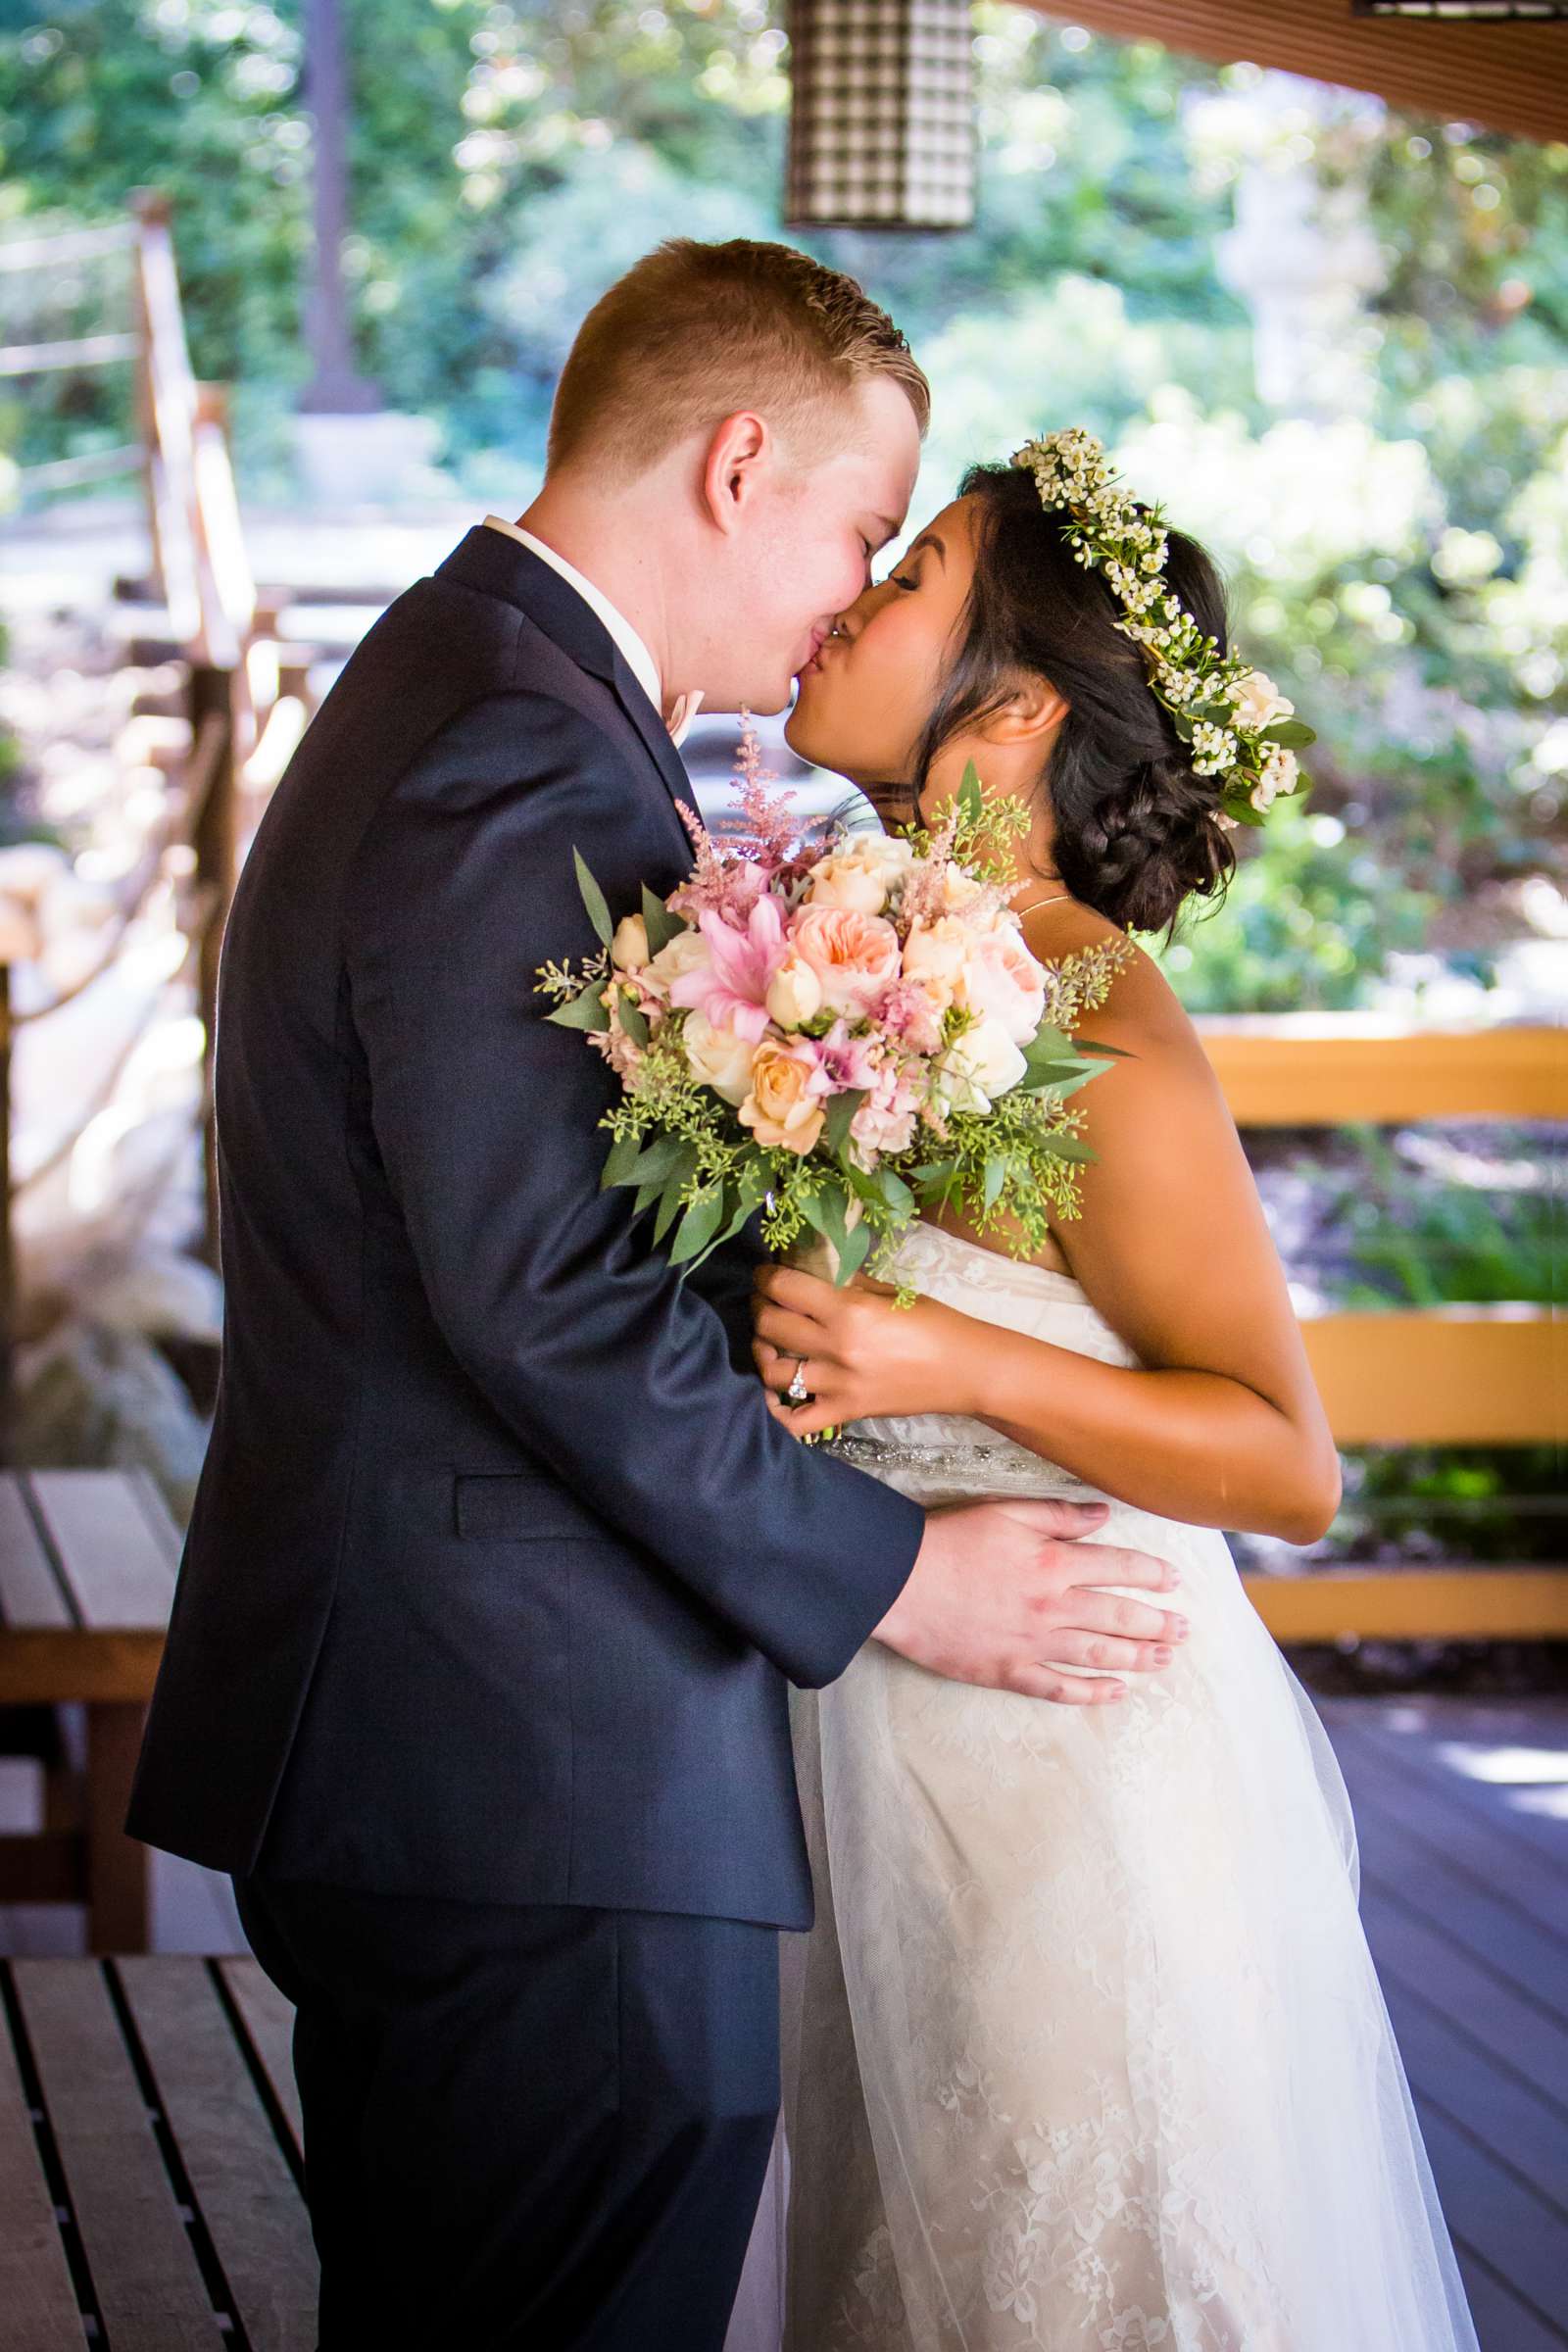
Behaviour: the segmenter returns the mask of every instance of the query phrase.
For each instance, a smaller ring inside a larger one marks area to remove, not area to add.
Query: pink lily
[[[786,955],[780,903],[765,892],[751,907],[743,929],[709,909],[699,916],[699,928],[711,953],[709,964],[675,978],[670,987],[670,1003],[679,1007],[701,1009],[712,1023],[757,1044],[770,1026],[765,1001],[768,988]]]

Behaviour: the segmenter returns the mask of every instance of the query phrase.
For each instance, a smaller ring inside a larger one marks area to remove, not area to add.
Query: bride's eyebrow
[[[935,550],[945,570],[946,553],[944,542],[936,534],[928,532],[922,534],[914,541],[906,552],[907,557],[912,557],[928,546]]]

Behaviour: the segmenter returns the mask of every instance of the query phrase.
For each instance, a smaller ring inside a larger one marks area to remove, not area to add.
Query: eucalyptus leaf
[[[636,1168],[640,1152],[638,1138],[623,1135],[614,1141],[607,1157],[600,1181],[603,1190],[637,1182]]]
[[[1043,1137],[1041,1147],[1053,1156],[1081,1163],[1093,1163],[1098,1155],[1086,1141],[1074,1135],[1064,1133]]]
[[[616,1009],[619,1025],[627,1037],[640,1047],[647,1047],[650,1037],[650,1029],[646,1016],[629,996],[621,993]]]
[[[669,1252],[671,1263],[679,1265],[694,1257],[712,1237],[722,1217],[724,1195],[722,1186],[712,1185],[697,1195],[688,1205],[676,1231]]]
[[[843,1151],[854,1117],[866,1099],[867,1089],[851,1089],[832,1096],[827,1102],[822,1133],[828,1152],[835,1156]]]
[[[645,883],[642,892],[642,910],[651,956],[659,954],[663,947],[689,927],[682,917],[668,909]]]
[[[995,1154],[986,1160],[982,1193],[982,1213],[989,1212],[995,1205],[1007,1179],[1008,1169],[1006,1158]]]
[[[601,979],[595,979],[575,997],[556,1007],[544,1017],[550,1022],[580,1031],[604,1031],[610,1028],[610,1013],[601,1000],[606,983]]]
[[[608,948],[613,936],[613,928],[604,895],[578,851],[574,848],[573,855],[579,889],[591,923],[602,944]]]

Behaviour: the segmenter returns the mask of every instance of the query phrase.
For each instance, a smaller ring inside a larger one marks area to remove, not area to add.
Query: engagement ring
[[[798,1359],[794,1373],[784,1394],[788,1401],[798,1404],[807,1401],[809,1394],[805,1375],[805,1359]]]

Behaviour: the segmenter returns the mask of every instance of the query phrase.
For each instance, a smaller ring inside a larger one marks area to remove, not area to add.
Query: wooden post
[[[223,933],[236,876],[235,672],[222,668],[194,663],[190,676],[190,713],[193,747],[202,743],[205,721],[220,721],[220,740],[193,818],[193,845],[196,857],[195,899],[201,930],[199,946],[199,1001],[204,1031],[203,1091],[204,1221],[200,1255],[211,1265],[218,1265],[219,1221],[215,1119],[213,1105],[219,966]],[[207,725],[209,740],[216,731]]]
[[[12,1020],[11,966],[0,962],[0,1464],[9,1461],[12,1447],[14,1411],[14,1358],[18,1305],[16,1278],[11,1169],[11,1101]]]

